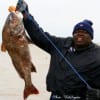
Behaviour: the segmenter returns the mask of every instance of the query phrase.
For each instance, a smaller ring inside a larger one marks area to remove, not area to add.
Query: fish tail
[[[26,99],[29,95],[34,94],[39,94],[39,92],[35,86],[32,85],[24,89],[24,93],[23,96],[24,94],[24,99]]]
[[[6,52],[7,49],[6,48],[4,44],[2,42],[1,46],[1,50],[2,52]]]

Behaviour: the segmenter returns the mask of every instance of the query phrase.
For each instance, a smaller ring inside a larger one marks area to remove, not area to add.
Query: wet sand
[[[23,96],[24,82],[19,76],[14,68],[14,66],[13,66],[10,58],[7,52],[5,53],[0,51],[0,100],[23,100]],[[29,46],[31,54],[32,60],[32,61],[36,67],[37,71],[37,73],[32,73],[32,81],[37,88],[39,89],[40,93],[39,95],[32,95],[27,98],[27,100],[49,100],[50,94],[50,93],[46,91],[46,76],[48,71],[50,60],[50,55],[45,52],[37,47],[31,44]]]

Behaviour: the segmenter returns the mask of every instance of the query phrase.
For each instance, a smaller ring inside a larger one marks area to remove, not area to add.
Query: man
[[[40,27],[39,26],[35,20],[29,13],[27,4],[23,1],[17,3],[17,10],[19,10],[23,15],[23,19],[24,25],[30,37],[34,44],[35,44],[47,52],[51,55],[51,59],[50,66],[47,76],[46,82],[47,86],[47,91],[51,92],[51,95],[50,100],[94,100],[93,98],[89,99],[88,97],[87,99],[87,87],[85,83],[81,80],[69,66],[69,64],[65,61],[64,56],[72,65],[74,65],[79,74],[82,76],[91,87],[96,89],[100,89],[100,46],[97,45],[92,42],[92,41],[94,37],[93,33],[92,22],[88,20],[85,20],[75,25],[75,26],[72,33],[73,35],[73,37],[62,38],[58,37],[52,36],[47,32],[44,32],[42,28]],[[62,57],[58,52],[60,49],[61,53],[64,57]],[[55,45],[56,47],[58,49],[55,49]]]

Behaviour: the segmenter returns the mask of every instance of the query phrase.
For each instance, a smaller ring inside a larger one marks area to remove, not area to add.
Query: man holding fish
[[[47,32],[44,32],[44,31],[35,20],[28,10],[28,6],[26,2],[23,0],[19,0],[17,4],[17,10],[21,12],[23,16],[23,19],[24,25],[32,41],[38,46],[42,49],[49,53],[51,55],[51,59],[50,66],[47,76],[46,82],[47,86],[47,91],[51,92],[51,95],[50,100],[99,100],[100,98],[100,53],[100,46],[94,43],[93,44],[94,32],[92,26],[92,21],[88,20],[84,20],[80,22],[75,25],[72,33],[73,37],[62,38],[58,37],[52,36]],[[73,65],[74,65],[78,73],[83,77],[86,82],[87,83],[83,82],[81,77],[80,79],[72,69],[68,66]],[[89,86],[93,88],[93,91],[88,92]],[[86,83],[89,84],[88,88],[86,84]],[[69,63],[65,61],[68,59]],[[61,51],[60,53],[58,52]]]

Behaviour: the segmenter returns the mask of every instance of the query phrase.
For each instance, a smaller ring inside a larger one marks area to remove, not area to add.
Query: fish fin
[[[25,36],[29,44],[33,44],[33,42],[27,35]]]
[[[6,48],[3,42],[1,45],[1,50],[2,52],[6,52],[7,49]]]
[[[31,63],[31,72],[37,72],[35,67],[33,63]]]
[[[25,100],[29,95],[35,94],[39,94],[39,92],[35,86],[32,85],[24,89],[24,94],[23,95]]]

